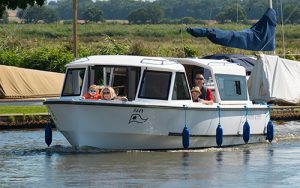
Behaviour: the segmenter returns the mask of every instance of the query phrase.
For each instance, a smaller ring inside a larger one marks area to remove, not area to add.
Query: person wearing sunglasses
[[[88,92],[82,97],[83,99],[92,100],[99,100],[100,98],[99,92],[99,88],[95,85],[91,85],[89,88]]]
[[[200,94],[199,98],[203,100],[200,101],[204,104],[210,105],[213,104],[213,96],[212,92],[208,87],[207,89],[204,85],[205,80],[203,74],[199,73],[196,73],[194,81],[195,86],[199,87],[200,91],[201,94]]]
[[[117,97],[116,96],[114,89],[111,87],[104,87],[101,91],[100,95],[102,100],[113,100]]]
[[[108,87],[104,87],[101,91],[100,95],[102,100],[116,100],[127,101],[129,100],[125,97],[118,96],[115,94],[115,90],[111,87],[107,86]]]

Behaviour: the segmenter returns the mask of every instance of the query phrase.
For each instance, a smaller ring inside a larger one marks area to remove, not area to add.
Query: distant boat
[[[248,143],[265,142],[267,131],[267,125],[270,118],[268,107],[264,104],[253,104],[249,99],[246,83],[246,72],[244,67],[221,60],[182,58],[168,58],[133,56],[118,55],[92,56],[74,61],[68,64],[62,93],[60,99],[50,99],[43,103],[48,107],[57,128],[66,138],[72,146],[77,147],[89,146],[104,149],[119,149],[123,150],[140,149],[145,150],[195,148],[238,145]],[[200,71],[204,74],[207,87],[211,88],[215,99],[213,105],[207,105],[192,101],[190,91],[194,79],[195,73]],[[89,86],[93,84],[111,86],[116,89],[118,94],[127,97],[129,101],[113,100],[84,100],[80,98],[87,92]]]

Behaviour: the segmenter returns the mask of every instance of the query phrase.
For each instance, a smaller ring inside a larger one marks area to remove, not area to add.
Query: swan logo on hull
[[[130,124],[131,123],[145,123],[148,119],[149,118],[142,117],[143,109],[137,109],[137,108],[133,110],[133,115],[132,113],[128,123]]]

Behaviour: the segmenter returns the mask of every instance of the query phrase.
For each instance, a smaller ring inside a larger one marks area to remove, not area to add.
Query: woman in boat
[[[125,97],[118,96],[115,94],[115,90],[111,87],[107,86],[108,87],[104,87],[101,91],[100,95],[102,100],[115,100],[115,99],[124,101],[128,101],[129,100]]]
[[[99,90],[98,86],[94,85],[91,85],[89,88],[88,92],[82,97],[83,99],[92,100],[99,100],[100,98]]]
[[[201,94],[200,94],[199,98],[203,100],[201,102],[204,104],[210,105],[213,104],[213,96],[212,91],[208,88],[205,87],[204,84],[205,79],[204,78],[203,74],[199,73],[196,73],[194,82],[195,86],[198,86],[200,90]]]
[[[114,89],[111,87],[107,87],[109,86],[105,87],[104,87],[101,91],[100,95],[102,100],[113,100],[117,97],[116,96]]]

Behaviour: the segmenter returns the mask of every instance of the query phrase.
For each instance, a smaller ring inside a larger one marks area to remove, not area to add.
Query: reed
[[[46,107],[44,106],[0,106],[0,114],[26,114],[43,113],[47,113],[48,111]]]

